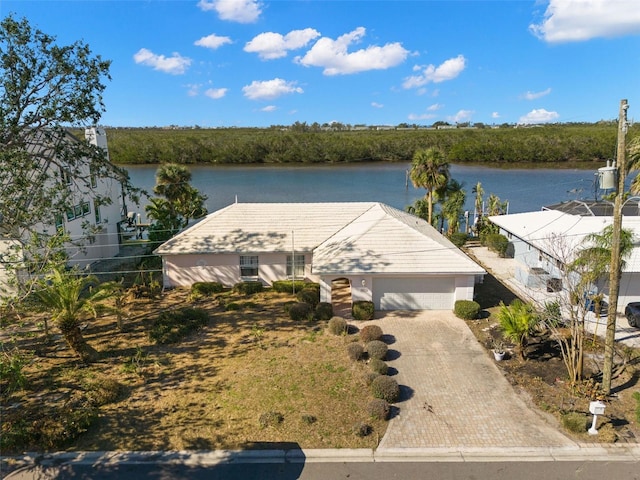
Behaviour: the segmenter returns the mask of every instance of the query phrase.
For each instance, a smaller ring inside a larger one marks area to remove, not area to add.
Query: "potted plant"
[[[501,361],[504,359],[506,352],[503,342],[498,340],[494,340],[493,345],[492,352],[493,350],[494,359],[497,361]]]

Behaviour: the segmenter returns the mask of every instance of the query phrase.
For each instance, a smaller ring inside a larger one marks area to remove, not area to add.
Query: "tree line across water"
[[[601,122],[596,124],[561,124],[532,127],[516,127],[438,130],[434,129],[333,131],[315,130],[308,128],[230,128],[207,129],[115,128],[107,129],[111,160],[118,164],[151,164],[166,163],[189,164],[315,163],[394,162],[410,162],[416,151],[432,147],[439,148],[444,152],[449,163],[460,164],[470,163],[496,166],[523,165],[550,165],[591,168],[594,163],[602,164],[616,156],[617,122]],[[640,134],[640,128],[632,126],[627,135],[628,140]]]

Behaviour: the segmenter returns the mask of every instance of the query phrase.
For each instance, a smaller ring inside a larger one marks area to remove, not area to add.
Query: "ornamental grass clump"
[[[369,416],[373,419],[378,420],[388,420],[390,413],[390,406],[388,402],[382,399],[375,399],[371,400],[367,406],[367,412]]]
[[[363,375],[363,380],[366,386],[370,387],[374,380],[379,377],[381,376],[381,374],[371,371],[373,372],[368,372]]]
[[[262,428],[273,427],[277,426],[283,422],[284,418],[281,413],[272,411],[268,411],[261,414],[259,418],[259,423]]]
[[[328,323],[328,328],[331,333],[335,335],[345,335],[347,332],[347,323],[344,318],[335,316],[330,319]]]
[[[363,422],[359,422],[354,425],[353,430],[354,434],[359,437],[365,437],[371,434],[372,430],[371,426]]]
[[[399,399],[400,391],[397,381],[390,377],[381,375],[373,380],[370,387],[372,393],[375,398],[382,399],[390,403],[395,403]]]
[[[371,324],[372,325],[367,325],[362,328],[359,335],[362,342],[366,344],[367,343],[374,340],[379,340],[383,337],[383,332],[381,328],[377,325]]]
[[[362,345],[358,343],[351,343],[347,345],[347,353],[349,357],[352,361],[358,361],[362,359],[364,355],[364,349]]]
[[[379,340],[373,340],[366,343],[365,349],[370,359],[375,359],[384,360],[387,354],[388,350],[388,346],[383,342]]]

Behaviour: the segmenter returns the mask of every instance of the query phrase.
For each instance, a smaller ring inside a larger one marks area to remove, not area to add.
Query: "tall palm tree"
[[[463,215],[466,197],[466,193],[462,184],[452,179],[452,190],[446,195],[446,199],[442,204],[442,214],[447,222],[447,234],[450,235],[460,230],[460,219]]]
[[[640,170],[640,135],[631,140],[627,148],[628,152],[628,171],[636,171]],[[630,192],[634,195],[640,194],[640,174],[632,180],[630,187]]]
[[[477,218],[481,217],[483,213],[483,205],[484,201],[483,197],[485,192],[482,186],[481,182],[477,182],[475,186],[472,189],[472,193],[475,194],[474,208],[474,212],[476,217]]]
[[[57,267],[39,283],[39,287],[35,292],[37,300],[50,311],[52,319],[63,335],[69,346],[82,360],[88,363],[96,360],[98,356],[97,351],[87,343],[82,334],[80,326],[82,321],[88,317],[96,315],[96,308],[100,301],[104,300],[107,295],[103,290],[94,288],[99,284],[96,276],[82,276],[76,267],[68,273],[63,267]]]
[[[432,225],[434,196],[435,191],[445,186],[450,178],[449,165],[444,156],[441,150],[434,148],[427,148],[429,149],[416,151],[413,158],[409,176],[415,188],[424,188],[427,190],[425,197],[428,209],[427,221]]]

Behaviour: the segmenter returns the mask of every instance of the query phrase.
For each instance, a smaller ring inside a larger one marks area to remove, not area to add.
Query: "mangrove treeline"
[[[617,124],[613,122],[602,122],[597,124],[564,124],[522,128],[437,129],[330,131],[312,131],[303,129],[245,128],[199,129],[111,128],[107,130],[111,160],[119,164],[154,164],[170,162],[184,164],[317,163],[386,162],[410,162],[416,150],[439,146],[445,153],[448,161],[455,164],[472,163],[506,167],[510,164],[550,165],[555,164],[577,167],[591,167],[595,162],[602,164],[616,155]],[[640,128],[634,126],[628,131],[628,141],[640,133]]]

